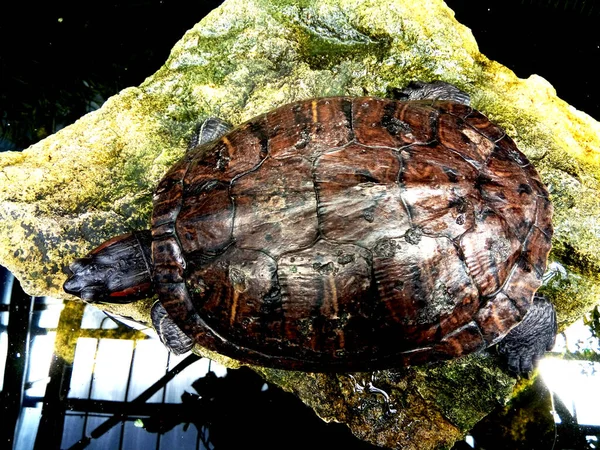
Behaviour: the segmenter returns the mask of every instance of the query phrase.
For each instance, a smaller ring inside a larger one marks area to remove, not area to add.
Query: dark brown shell
[[[304,101],[287,105],[245,123],[218,140],[192,150],[168,172],[156,190],[152,225],[154,277],[161,301],[175,322],[201,345],[245,362],[301,370],[366,370],[456,357],[489,346],[504,336],[527,312],[545,269],[552,233],[552,207],[539,175],[505,132],[472,108],[450,102],[401,102],[381,99],[336,97]]]

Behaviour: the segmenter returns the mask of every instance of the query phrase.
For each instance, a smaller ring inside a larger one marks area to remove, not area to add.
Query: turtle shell
[[[524,317],[541,282],[551,244],[551,202],[537,172],[504,131],[471,107],[447,101],[398,101],[370,98],[333,97],[303,101],[283,106],[240,125],[221,138],[192,150],[165,175],[156,190],[152,223],[154,279],[162,304],[176,324],[200,345],[248,363],[298,370],[367,370],[453,358],[494,344]]]

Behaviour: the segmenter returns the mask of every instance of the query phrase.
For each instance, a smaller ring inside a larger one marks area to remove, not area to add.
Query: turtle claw
[[[524,357],[525,358],[517,357],[509,357],[508,362],[507,360],[508,369],[510,372],[524,377],[528,379],[531,375],[537,362],[537,359]]]
[[[542,296],[536,296],[530,309],[521,322],[506,335],[499,345],[499,352],[506,356],[509,371],[518,375],[529,377],[544,354],[553,347],[557,330],[555,310],[551,303]]]
[[[190,337],[188,337],[170,317],[161,302],[157,301],[151,308],[151,317],[153,325],[162,343],[174,354],[179,355],[189,352],[193,348],[194,342]]]

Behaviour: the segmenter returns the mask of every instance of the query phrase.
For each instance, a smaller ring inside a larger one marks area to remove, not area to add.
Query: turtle
[[[188,351],[196,344],[247,364],[293,370],[320,372],[368,371],[448,360],[497,345],[511,372],[529,374],[540,357],[554,345],[557,318],[552,303],[536,292],[542,284],[553,234],[551,201],[537,171],[504,130],[470,105],[470,96],[447,82],[413,82],[390,98],[338,96],[308,99],[287,104],[233,127],[218,118],[207,118],[198,128],[186,154],[164,176],[154,191],[151,230],[134,231],[111,239],[68,266],[64,290],[88,302],[128,302],[157,295],[150,319],[162,342],[177,355]]]

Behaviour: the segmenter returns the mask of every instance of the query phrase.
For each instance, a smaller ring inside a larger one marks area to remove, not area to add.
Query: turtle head
[[[83,301],[92,302],[127,303],[132,301],[151,296],[153,292],[151,276],[151,239],[150,230],[130,233],[113,238],[98,247],[84,257],[77,259],[64,270],[69,276],[63,286],[64,292],[80,297]]]

